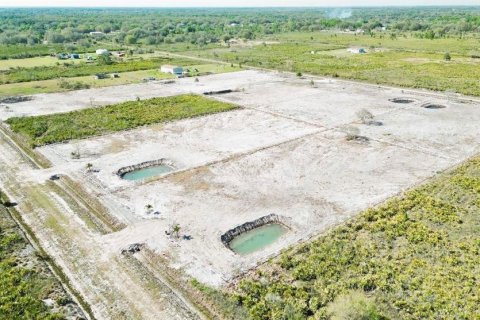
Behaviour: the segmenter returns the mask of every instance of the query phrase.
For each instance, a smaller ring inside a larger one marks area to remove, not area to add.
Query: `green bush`
[[[80,81],[70,82],[64,79],[60,79],[58,82],[59,87],[63,89],[71,90],[75,90],[86,89],[90,88],[90,85],[82,82]]]
[[[26,245],[25,239],[21,236],[13,223],[9,219],[8,214],[0,203],[0,312],[0,320],[25,319],[63,319],[64,317],[60,315],[52,313],[50,309],[41,301],[48,297],[48,293],[52,286],[53,279],[39,273],[38,271],[23,267],[19,257],[21,257]]]

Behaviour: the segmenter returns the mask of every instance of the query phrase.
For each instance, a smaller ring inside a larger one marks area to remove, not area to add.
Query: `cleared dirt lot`
[[[34,174],[41,179],[52,173],[64,173],[79,181],[110,209],[110,213],[128,225],[125,229],[102,237],[106,247],[114,253],[132,243],[144,243],[166,257],[174,267],[181,268],[205,283],[220,286],[237,274],[298,241],[315,235],[369,207],[390,197],[458,163],[480,151],[480,110],[477,104],[425,93],[341,81],[317,79],[313,86],[308,79],[300,79],[283,74],[246,71],[201,78],[199,84],[190,79],[182,79],[173,84],[148,84],[78,92],[73,103],[69,104],[67,94],[45,95],[26,103],[12,105],[9,112],[0,110],[0,118],[15,114],[41,114],[60,110],[50,106],[57,101],[62,111],[88,107],[91,94],[104,104],[131,99],[135,95],[145,97],[193,92],[199,93],[234,88],[236,92],[213,96],[217,99],[233,102],[245,108],[240,110],[78,141],[43,147],[38,150],[54,164],[53,168]],[[226,230],[271,213],[284,216],[291,230],[277,242],[263,250],[247,256],[236,255],[221,243],[220,237]],[[121,179],[114,173],[121,167],[166,157],[175,163],[176,172],[147,181],[129,182]],[[179,223],[183,234],[192,236],[192,240],[174,240],[163,233],[174,223]],[[367,109],[381,125],[362,125],[357,114],[361,109]],[[358,128],[359,135],[367,137],[368,141],[346,140],[344,130],[346,125]],[[444,109],[426,109],[421,106],[428,102],[444,105]],[[400,97],[413,99],[412,103],[400,104],[389,101]],[[86,174],[84,166],[91,162],[99,172]],[[145,211],[145,204],[151,204],[159,214],[154,215]],[[70,153],[80,150],[81,159],[72,160]]]
[[[168,81],[156,81],[140,84],[124,85],[93,89],[72,91],[63,93],[42,94],[34,95],[34,100],[26,102],[0,105],[0,120],[4,120],[11,117],[18,116],[26,116],[39,115],[63,112],[112,104],[137,99],[146,99],[156,97],[177,95],[184,93],[197,93],[201,94],[204,92],[221,90],[226,88],[234,90],[248,85],[253,82],[272,81],[274,78],[272,74],[264,73],[258,73],[251,71],[245,71],[241,72],[235,72],[228,76],[224,74],[213,75],[205,77],[201,77],[199,82],[195,82],[195,78],[190,78],[176,79],[173,84]]]

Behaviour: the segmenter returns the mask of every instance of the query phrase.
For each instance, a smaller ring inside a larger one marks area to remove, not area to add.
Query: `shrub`
[[[379,320],[386,319],[377,309],[375,302],[368,298],[364,292],[358,290],[349,292],[343,295],[339,295],[333,302],[328,305],[327,310],[331,320],[343,320],[347,319],[358,320]]]

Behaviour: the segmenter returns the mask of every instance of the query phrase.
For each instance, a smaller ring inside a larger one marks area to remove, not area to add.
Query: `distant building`
[[[160,70],[161,72],[165,73],[174,74],[172,75],[182,76],[184,71],[183,67],[170,65],[163,65]]]
[[[106,33],[103,32],[96,31],[88,33],[92,36],[102,36]]]
[[[71,55],[70,53],[70,58],[73,59],[80,59],[80,55],[76,53],[72,53]]]
[[[97,55],[108,55],[111,53],[106,49],[97,49],[96,52]]]

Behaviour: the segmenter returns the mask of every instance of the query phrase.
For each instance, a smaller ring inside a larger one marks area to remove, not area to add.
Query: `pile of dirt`
[[[415,102],[415,100],[414,99],[406,98],[392,98],[394,99],[389,99],[389,101],[394,103],[401,104],[409,104]]]
[[[438,104],[432,103],[426,103],[421,106],[422,108],[431,109],[442,109],[446,108],[446,106]]]
[[[0,103],[11,104],[34,100],[32,96],[10,96],[8,97],[0,98]]]

